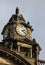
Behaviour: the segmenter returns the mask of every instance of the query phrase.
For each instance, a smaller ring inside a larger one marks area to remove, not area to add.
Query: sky
[[[0,0],[0,42],[3,38],[3,35],[2,37],[1,33],[3,29],[3,28],[9,20],[13,13],[14,14],[15,14],[15,10],[18,5],[18,9],[19,8],[21,14],[23,15],[27,23],[28,20],[30,22],[30,26],[31,24],[34,30],[32,33],[32,39],[35,38],[37,43],[39,43],[40,47],[41,45],[42,50],[40,52],[40,59],[45,60],[45,0]]]

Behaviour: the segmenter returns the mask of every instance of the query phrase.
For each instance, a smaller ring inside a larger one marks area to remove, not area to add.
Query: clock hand
[[[24,30],[20,30],[23,32],[26,34],[26,31]]]

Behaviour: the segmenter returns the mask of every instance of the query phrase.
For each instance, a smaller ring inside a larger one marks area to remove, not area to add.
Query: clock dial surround
[[[23,25],[20,24],[16,26],[16,32],[21,36],[26,36],[27,34],[27,28]]]

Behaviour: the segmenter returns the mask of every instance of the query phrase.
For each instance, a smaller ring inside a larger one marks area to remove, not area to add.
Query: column
[[[28,56],[29,58],[30,56],[30,50],[29,48],[27,52]]]
[[[36,57],[38,60],[39,58],[39,48],[37,46]]]
[[[18,52],[20,52],[20,46],[18,44]]]
[[[32,47],[30,50],[31,57],[32,59]]]
[[[39,51],[36,51],[36,58],[39,59]]]
[[[12,51],[13,45],[13,43],[11,42],[10,48]]]

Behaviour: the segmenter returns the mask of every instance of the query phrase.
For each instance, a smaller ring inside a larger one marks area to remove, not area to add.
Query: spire
[[[17,6],[16,10],[16,14],[20,13],[19,12],[19,8]]]

